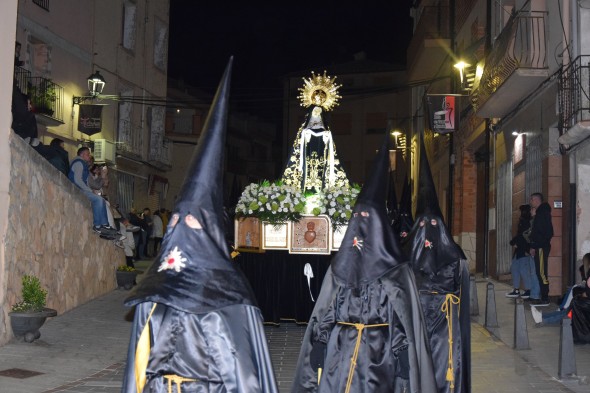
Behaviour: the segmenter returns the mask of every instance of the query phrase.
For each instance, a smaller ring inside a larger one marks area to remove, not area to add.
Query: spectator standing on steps
[[[510,246],[515,246],[511,267],[511,271],[514,290],[506,294],[506,297],[513,298],[520,297],[524,299],[540,299],[540,290],[536,274],[534,259],[529,253],[530,247],[528,239],[530,237],[531,219],[531,207],[527,204],[523,204],[519,208],[521,214],[518,225],[517,233],[510,242]],[[520,291],[521,279],[524,287],[524,291]]]
[[[153,242],[153,256],[157,256],[159,251],[163,236],[163,223],[160,214],[157,209],[152,218],[153,222],[152,232]]]
[[[149,251],[149,246],[150,240],[153,236],[153,222],[150,209],[146,207],[143,211],[142,216],[143,221],[144,219],[145,225],[145,236],[144,240],[145,240],[143,247],[143,252],[144,256],[149,257],[153,256]]]
[[[538,305],[549,305],[548,257],[551,247],[550,241],[554,234],[551,217],[551,208],[548,203],[544,201],[542,193],[533,193],[530,197],[530,207],[535,210],[534,219],[533,218],[529,242],[530,240],[530,248],[529,253],[534,257],[536,273],[540,288],[541,300],[535,303]]]
[[[107,207],[104,198],[94,193],[88,185],[89,169],[89,163],[91,160],[91,155],[88,147],[82,147],[78,149],[77,156],[72,162],[70,166],[69,178],[86,196],[91,202],[93,213],[93,230],[102,235],[111,237],[117,234],[117,230],[108,224]]]

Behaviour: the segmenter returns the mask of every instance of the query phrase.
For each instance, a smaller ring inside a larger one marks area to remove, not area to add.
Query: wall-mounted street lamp
[[[470,66],[471,65],[467,63],[462,60],[461,60],[454,64],[454,68],[455,68],[459,71],[460,79],[461,86],[463,86],[465,82],[465,76],[466,68]]]
[[[89,99],[93,99],[99,97],[103,90],[104,86],[106,82],[98,70],[96,72],[88,77],[88,96],[80,96],[82,97],[74,96],[73,99],[73,105],[78,105]]]

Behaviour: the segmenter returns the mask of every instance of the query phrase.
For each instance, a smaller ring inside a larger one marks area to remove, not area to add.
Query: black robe
[[[463,252],[450,236],[441,219],[434,215],[425,215],[419,217],[411,233],[408,246],[412,246],[410,253],[426,324],[439,393],[445,392],[466,393],[471,391],[470,321],[469,276],[468,265]],[[452,339],[452,347],[449,346],[449,339]]]
[[[292,392],[345,392],[351,361],[359,335],[361,335],[356,366],[353,371],[350,392],[435,392],[435,384],[425,328],[413,275],[408,263],[401,263],[374,280],[353,288],[342,284],[332,273],[331,267],[327,272],[302,345]],[[319,386],[317,374],[310,362],[312,348],[318,341],[327,344],[327,352]],[[361,333],[353,326],[341,324],[340,322],[368,324]],[[369,326],[383,324],[387,326]]]
[[[150,319],[152,344],[146,372],[147,379],[143,392],[158,393],[168,393],[168,381],[163,375],[180,375],[196,381],[186,381],[181,383],[181,392],[192,393],[211,393],[234,392],[238,393],[277,392],[275,381],[259,309],[249,305],[234,305],[201,314],[187,313],[163,304],[157,304]],[[137,387],[133,370],[136,358],[136,349],[139,338],[154,304],[150,302],[144,302],[137,306],[127,361],[127,370],[122,392],[137,393]],[[177,388],[176,382],[171,382],[175,393]]]
[[[123,388],[123,393],[162,393],[172,391],[191,393],[273,393],[277,392],[263,328],[263,320],[248,282],[230,258],[224,230],[222,180],[223,156],[228,103],[230,60],[199,140],[199,144],[180,192],[158,255],[132,294],[126,301],[127,306],[136,306],[136,314],[130,341],[126,371]]]
[[[575,296],[572,300],[571,308],[572,310],[572,328],[574,343],[579,344],[590,344],[590,290],[586,287],[584,290],[586,296],[581,295]]]

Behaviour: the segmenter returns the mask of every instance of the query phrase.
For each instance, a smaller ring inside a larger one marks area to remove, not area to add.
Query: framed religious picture
[[[328,216],[324,215],[315,216],[313,215],[303,215],[301,219],[297,222],[292,222],[290,246],[289,253],[296,254],[330,254],[331,221]]]
[[[334,251],[338,251],[341,245],[344,236],[348,227],[348,225],[341,225],[332,231],[331,242],[331,250]]]
[[[274,224],[266,222],[262,222],[262,248],[264,249],[289,250],[291,226],[290,223]]]
[[[262,248],[261,228],[262,226],[261,222],[258,218],[252,217],[248,217],[244,218],[235,219],[235,249],[241,252],[265,252]]]

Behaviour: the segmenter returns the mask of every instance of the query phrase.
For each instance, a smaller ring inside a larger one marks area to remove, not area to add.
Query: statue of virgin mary
[[[299,129],[294,142],[291,153],[282,177],[283,183],[293,186],[304,192],[319,192],[329,188],[340,188],[349,186],[349,182],[336,154],[336,148],[331,131],[327,123],[326,112],[330,111],[337,104],[340,97],[337,91],[340,86],[334,83],[335,78],[326,77],[326,72],[322,75],[315,75],[312,71],[312,77],[304,80],[304,87],[299,89],[301,93],[298,98],[302,101],[301,105],[309,109],[304,122]]]

